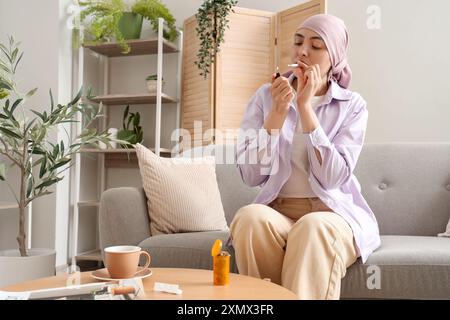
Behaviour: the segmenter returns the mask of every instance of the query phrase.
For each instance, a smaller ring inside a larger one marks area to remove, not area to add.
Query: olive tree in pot
[[[42,197],[51,193],[50,188],[63,179],[62,173],[69,168],[74,155],[83,147],[88,145],[95,146],[102,142],[109,146],[112,140],[107,132],[98,132],[88,126],[101,115],[99,107],[93,105],[80,103],[83,90],[79,91],[75,98],[67,104],[55,104],[50,89],[50,109],[40,112],[24,107],[26,100],[35,92],[37,88],[25,94],[18,92],[14,79],[17,67],[23,55],[20,51],[17,44],[11,36],[7,45],[0,44],[0,183],[6,183],[17,202],[19,213],[18,240],[18,249],[0,251],[0,286],[20,281],[51,275],[55,273],[55,251],[51,249],[27,249],[26,241],[27,237],[25,230],[25,216],[27,208],[35,199]],[[57,141],[49,136],[62,124],[75,122],[78,115],[83,119],[81,135],[68,140],[65,145],[63,141]],[[13,181],[9,176],[6,170],[13,167],[19,169],[19,191],[13,189]]]

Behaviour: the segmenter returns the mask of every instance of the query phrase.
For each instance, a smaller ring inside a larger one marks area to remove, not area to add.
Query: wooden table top
[[[212,270],[171,268],[151,268],[153,274],[143,280],[146,295],[141,298],[145,299],[194,300],[290,300],[297,299],[296,295],[287,289],[272,282],[251,277],[232,273],[230,275],[230,284],[226,286],[213,286],[213,275]],[[49,288],[64,287],[67,283],[74,284],[74,275],[62,274],[56,276],[29,281],[13,285],[0,289],[4,291],[29,291]],[[153,291],[154,281],[172,284],[178,284],[183,291],[181,295]],[[99,281],[91,277],[91,272],[81,272],[79,284],[93,283]]]

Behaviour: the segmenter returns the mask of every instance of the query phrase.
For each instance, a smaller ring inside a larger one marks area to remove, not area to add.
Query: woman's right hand
[[[271,96],[272,94],[272,111],[276,111],[278,113],[283,114],[287,114],[291,102],[294,97],[294,93],[293,89],[290,84],[288,79],[282,76],[275,79],[275,74],[273,74],[272,77]]]

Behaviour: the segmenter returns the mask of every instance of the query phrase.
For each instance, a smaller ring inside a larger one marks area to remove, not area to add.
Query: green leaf
[[[31,90],[26,94],[26,98],[28,98],[35,94],[35,93],[38,89],[39,88],[35,88]]]
[[[50,88],[49,92],[51,103],[51,112],[53,112],[54,106],[54,101],[51,89]]]
[[[129,111],[129,105],[127,105],[127,107],[125,109],[123,117],[123,129],[125,130],[129,128],[125,126],[125,122],[127,118]]]
[[[56,144],[53,149],[53,153],[52,155],[55,160],[58,156],[59,152],[59,144]]]
[[[11,74],[11,70],[1,61],[0,62],[0,69],[4,71],[9,74],[10,72]]]
[[[15,48],[13,52],[12,51],[11,60],[12,63],[16,60],[18,52],[19,52],[18,49],[19,48]]]
[[[27,190],[26,195],[28,197],[30,197],[32,193],[34,184],[34,180],[33,175],[30,174],[28,178]]]
[[[138,126],[140,122],[140,115],[138,111],[135,115],[135,116],[133,120],[133,124],[134,126]]]
[[[15,65],[13,69],[13,73],[15,73],[18,65],[23,56],[24,53],[22,52],[20,56],[15,64]]]
[[[130,141],[134,139],[135,135],[135,133],[131,130],[120,130],[117,135],[117,139],[125,141]]]
[[[42,189],[46,187],[48,187],[56,183],[61,180],[63,179],[61,178],[54,178],[52,179],[47,179],[45,180],[37,186],[36,185],[36,189]]]
[[[17,139],[22,139],[22,137],[16,133],[10,130],[3,127],[0,127],[0,131],[1,131],[9,137],[11,137]]]
[[[130,113],[130,115],[128,119],[127,126],[126,124],[126,128],[127,130],[131,129],[129,127],[131,123],[132,122],[134,117],[135,117],[135,114],[134,113]]]
[[[25,132],[28,132],[33,124],[36,120],[36,118],[35,118],[31,120],[27,125],[25,129]]]
[[[32,112],[38,116],[41,120],[45,122],[45,119],[43,114],[37,111],[33,110],[30,111]]]
[[[15,101],[11,108],[10,113],[12,115],[14,111],[17,107],[23,100],[24,99],[19,99]]]
[[[13,89],[13,88],[10,84],[5,81],[2,81],[0,78],[0,89],[14,90]]]
[[[51,169],[52,171],[57,169],[58,168],[63,166],[71,161],[71,159],[69,158],[64,158],[59,161],[58,161],[56,165],[52,166]]]
[[[71,105],[75,105],[80,99],[82,95],[83,89],[83,87],[81,87],[77,95],[69,104]]]
[[[46,155],[46,152],[40,148],[39,147],[35,147],[32,151],[32,154]]]
[[[46,172],[47,158],[45,155],[43,158],[42,156],[42,160],[40,168],[39,177],[40,178],[42,178]]]

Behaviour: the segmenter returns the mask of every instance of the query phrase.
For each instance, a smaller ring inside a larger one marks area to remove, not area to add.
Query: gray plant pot
[[[0,251],[0,287],[2,287],[20,282],[31,280],[44,277],[55,276],[55,270],[56,254],[55,250],[49,249],[44,249],[34,248],[28,250],[28,257],[21,257],[18,249],[6,250]]]

